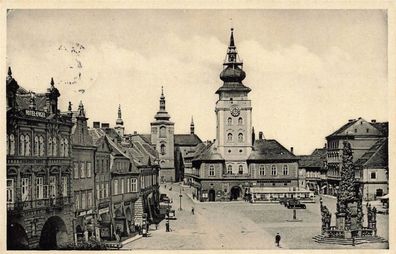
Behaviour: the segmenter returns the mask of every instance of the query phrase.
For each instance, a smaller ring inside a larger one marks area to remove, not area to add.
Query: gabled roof
[[[195,134],[175,134],[174,137],[174,141],[175,145],[184,146],[195,146],[202,142],[200,138]]]
[[[208,144],[210,145],[204,145],[203,143],[201,144],[205,146],[203,147],[201,146],[198,152],[198,150],[197,149],[196,156],[191,160],[196,161],[224,161],[224,159],[218,151],[217,148],[214,143]]]
[[[30,102],[31,98],[31,96],[28,92],[27,94],[17,94],[16,99],[17,104],[20,110],[21,109],[29,109]],[[45,109],[46,103],[46,98],[45,94],[36,94],[34,100],[35,100],[36,110],[39,111],[48,111]]]
[[[370,132],[369,134],[363,133],[358,134],[354,133],[348,133],[348,131],[347,130],[361,120],[361,124],[365,123],[367,127],[371,127],[375,130],[379,131],[379,133],[377,132],[373,135],[382,136],[388,136],[388,122],[368,122],[360,117],[357,119],[349,120],[349,121],[334,132],[326,137],[327,138],[335,136],[344,136],[348,135],[352,136],[359,135],[372,135],[374,134]],[[356,128],[359,129],[359,127]]]
[[[293,160],[297,161],[299,159],[284,147],[277,141],[273,139],[259,139],[254,142],[253,150],[250,155],[248,159],[249,160],[254,160],[265,161],[272,160],[270,161],[283,160]]]
[[[388,167],[388,138],[383,138],[379,140],[364,154],[364,155],[355,162],[355,165],[359,167],[372,168],[377,168]]]
[[[342,126],[337,130],[328,136],[332,136],[339,135],[343,134],[345,130],[346,130],[353,125],[359,120],[361,119],[355,119],[351,121],[350,121]]]

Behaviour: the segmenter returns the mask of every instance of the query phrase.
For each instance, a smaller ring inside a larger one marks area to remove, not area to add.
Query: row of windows
[[[339,153],[335,152],[329,152],[328,155],[329,158],[339,158]]]
[[[271,165],[271,175],[278,175],[277,165]],[[283,175],[289,175],[289,170],[288,165],[283,165],[282,171]],[[259,168],[259,175],[266,175],[265,168],[265,166],[264,165],[260,165]],[[209,176],[215,176],[215,169],[213,165],[210,165],[209,170]],[[227,168],[226,174],[233,174],[233,169],[232,165],[228,165]],[[238,174],[243,174],[243,167],[244,166],[240,165],[238,167]]]
[[[37,156],[42,157],[46,156],[45,151],[44,136],[38,135],[34,136],[33,145],[31,141],[30,135],[26,134],[21,134],[19,137],[19,150],[18,155],[25,156]],[[16,155],[16,142],[14,134],[6,135],[6,155]],[[47,156],[57,156],[58,152],[57,142],[57,138],[53,137],[49,137],[47,147]],[[59,156],[64,157],[69,157],[69,142],[67,138],[60,138]]]
[[[88,190],[84,191],[78,191],[74,192],[75,200],[75,207],[77,210],[80,209],[85,209],[92,208],[93,206],[93,195],[92,190]]]
[[[151,186],[155,184],[158,184],[157,179],[157,175],[142,175],[140,179],[140,185],[141,189],[143,189]]]
[[[98,173],[101,173],[110,172],[109,161],[108,159],[97,159],[96,162],[96,168]]]
[[[137,192],[137,179],[135,178],[127,178],[126,185],[125,187],[125,179],[123,178],[121,179],[115,179],[114,181],[113,190],[113,194],[115,195],[127,193],[132,192]]]
[[[100,199],[107,198],[109,195],[109,184],[107,183],[102,183],[100,184],[96,184],[96,186],[97,198]]]
[[[315,172],[310,171],[306,172],[306,177],[320,177],[320,172]]]
[[[115,162],[115,164],[116,170],[121,171],[129,171],[130,162],[128,161],[119,161]]]
[[[233,135],[232,133],[228,133],[227,136],[227,141],[229,142],[233,142]],[[238,136],[238,142],[244,142],[244,138],[242,133],[239,133]]]
[[[61,188],[61,193],[63,197],[67,196],[68,185],[68,181],[67,176],[62,176],[60,186],[58,184],[57,176],[49,176],[47,184],[44,184],[44,177],[35,177],[33,185],[31,177],[25,177],[21,178],[21,201],[23,202],[31,200],[37,200],[42,199],[55,198],[58,196],[57,193],[58,188]],[[14,179],[7,179],[7,204],[13,203],[16,201],[15,192],[15,188],[16,188]]]
[[[228,126],[232,126],[233,124],[233,118],[229,117],[227,120],[227,124]],[[238,125],[243,125],[243,121],[242,117],[239,117],[238,120]]]
[[[74,162],[74,171],[73,169],[74,175],[74,179],[84,178],[88,178],[92,177],[92,163],[87,161],[81,161],[79,162]]]

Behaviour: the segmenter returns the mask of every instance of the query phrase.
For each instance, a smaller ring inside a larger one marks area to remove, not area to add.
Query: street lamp
[[[181,188],[182,188],[180,183],[180,192],[179,196],[180,200],[180,204],[179,211],[183,210],[182,209],[181,203],[182,199]]]

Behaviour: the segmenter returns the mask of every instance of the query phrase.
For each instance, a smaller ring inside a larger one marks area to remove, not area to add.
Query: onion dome
[[[223,64],[224,68],[220,74],[220,79],[224,82],[223,86],[218,89],[216,93],[221,94],[224,92],[229,92],[236,91],[246,93],[250,92],[250,88],[244,86],[242,82],[245,78],[246,74],[243,69],[243,62],[239,58],[236,48],[233,33],[233,28],[231,28],[230,42],[228,47],[227,52],[226,58]]]

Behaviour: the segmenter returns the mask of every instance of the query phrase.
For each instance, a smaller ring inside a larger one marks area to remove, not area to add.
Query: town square
[[[390,134],[388,105],[387,10],[357,10],[165,9],[11,9],[7,11],[7,67],[5,71],[6,121],[5,150],[6,164],[7,250],[214,250],[389,249],[391,230],[389,208],[390,184]]]

